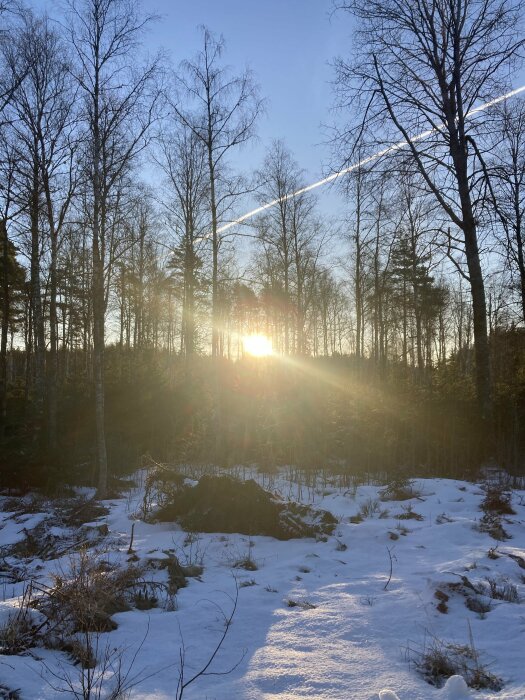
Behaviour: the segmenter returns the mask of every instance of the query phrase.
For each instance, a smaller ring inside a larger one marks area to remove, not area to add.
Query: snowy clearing
[[[174,606],[168,594],[159,594],[158,608],[118,612],[112,617],[118,628],[99,637],[99,649],[117,650],[124,670],[136,680],[128,695],[136,700],[176,699],[181,642],[183,638],[186,680],[206,664],[222,635],[238,589],[238,605],[223,643],[206,674],[184,689],[184,699],[296,700],[304,698],[411,700],[476,698],[510,700],[525,698],[525,607],[525,491],[513,491],[512,504],[516,514],[502,517],[503,525],[510,538],[500,542],[478,529],[484,493],[479,484],[441,479],[414,481],[419,496],[403,501],[380,500],[381,486],[363,485],[346,491],[335,486],[309,490],[274,477],[271,489],[330,511],[340,520],[334,535],[323,540],[306,539],[279,541],[272,538],[231,534],[189,534],[172,523],[149,524],[136,519],[144,492],[139,486],[121,498],[105,502],[110,513],[96,522],[97,527],[70,529],[53,525],[52,534],[63,538],[63,555],[56,559],[15,556],[8,546],[21,542],[27,532],[42,525],[50,509],[42,500],[40,512],[13,511],[13,499],[5,498],[0,529],[0,542],[3,552],[0,622],[4,626],[17,608],[28,579],[49,585],[53,574],[64,575],[73,556],[79,532],[97,533],[96,551],[101,559],[126,565],[132,522],[134,531],[132,564],[176,556],[183,565],[203,565],[204,571],[176,593]],[[67,688],[66,676],[74,685],[82,674],[66,652],[34,647],[19,655],[0,656],[0,686],[19,691],[19,698],[34,700],[75,696]],[[462,678],[452,678],[440,690],[426,682],[417,667],[425,651],[433,648],[464,653],[475,670],[482,667],[504,683],[502,690],[466,690]],[[160,566],[148,569],[149,580],[166,583],[167,571]],[[233,567],[236,562],[250,560],[252,571]]]

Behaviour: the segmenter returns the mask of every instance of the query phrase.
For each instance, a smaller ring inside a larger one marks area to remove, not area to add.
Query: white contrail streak
[[[439,129],[435,128],[423,132],[411,138],[409,141],[403,140],[392,145],[376,153],[324,178],[298,190],[266,203],[246,213],[235,220],[224,225],[217,229],[217,233],[221,233],[238,224],[239,224],[276,205],[280,202],[285,201],[334,181],[338,178],[371,162],[378,159],[387,154],[403,148],[410,142],[414,143],[425,139]],[[508,100],[525,91],[525,85],[483,104],[473,109],[466,114],[467,119],[501,102]]]

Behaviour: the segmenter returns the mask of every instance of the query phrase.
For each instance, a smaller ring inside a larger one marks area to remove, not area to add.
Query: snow
[[[382,690],[379,692],[379,696],[380,700],[399,700],[399,696],[394,692],[390,690],[386,689],[388,690]]]
[[[471,697],[469,691],[468,687],[462,676],[454,675],[448,679],[444,687],[444,694],[447,700],[460,700]]]
[[[176,609],[134,610],[113,615],[119,628],[100,637],[123,654],[123,666],[141,681],[129,694],[135,700],[166,700],[176,697],[181,644],[183,639],[186,679],[206,664],[224,631],[224,618],[230,614],[238,585],[238,606],[223,644],[208,670],[216,674],[200,677],[183,692],[186,700],[298,700],[305,698],[324,700],[493,700],[525,699],[524,610],[521,604],[495,600],[491,611],[482,616],[466,608],[464,595],[446,586],[461,582],[461,575],[477,586],[488,578],[514,584],[521,601],[525,601],[524,571],[508,554],[525,557],[525,492],[515,492],[513,502],[516,513],[503,523],[513,539],[498,543],[477,528],[483,492],[478,484],[444,479],[416,480],[421,497],[402,502],[378,502],[378,513],[356,525],[349,520],[366,503],[379,498],[380,486],[362,484],[355,491],[328,484],[317,487],[296,486],[281,475],[263,484],[271,490],[330,511],[340,520],[333,537],[324,542],[311,539],[277,541],[272,538],[219,533],[188,536],[175,523],[149,524],[133,518],[143,497],[140,487],[124,498],[107,501],[109,535],[105,540],[103,557],[126,563],[132,522],[135,526],[133,547],[140,560],[175,553],[183,564],[203,560],[204,572],[176,594]],[[434,640],[469,646],[472,638],[482,663],[505,682],[501,692],[468,689],[462,677],[453,675],[441,689],[428,684],[415,668],[414,658]],[[67,668],[74,679],[79,673],[64,653],[37,648],[23,656],[0,656],[0,685],[20,689],[21,699],[42,700],[58,697],[50,684]],[[0,546],[19,541],[20,529],[36,527],[46,515],[34,514],[21,525],[12,512],[1,514]],[[5,583],[0,604],[0,625],[13,613],[24,583]],[[41,582],[67,567],[65,559],[23,562]],[[233,563],[249,553],[259,568],[253,572],[232,568]],[[448,592],[447,614],[437,611],[436,589]],[[398,520],[409,504],[423,519]],[[488,550],[497,544],[497,559],[488,558]],[[151,576],[165,581],[166,571],[154,571]],[[21,564],[10,557],[8,563]]]

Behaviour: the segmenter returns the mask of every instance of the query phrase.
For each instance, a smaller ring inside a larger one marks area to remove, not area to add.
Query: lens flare
[[[273,353],[272,341],[267,336],[258,334],[243,336],[243,344],[244,352],[255,357],[264,357],[272,355]]]

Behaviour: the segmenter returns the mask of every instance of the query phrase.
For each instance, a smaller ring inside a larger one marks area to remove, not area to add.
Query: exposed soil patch
[[[304,537],[325,536],[332,533],[337,523],[336,518],[327,511],[315,510],[309,506],[281,500],[263,489],[253,480],[242,482],[227,476],[216,476],[204,475],[196,486],[183,486],[173,494],[171,502],[161,507],[154,517],[161,521],[178,521],[187,531],[238,533],[249,535],[261,535],[272,536],[281,540]]]

